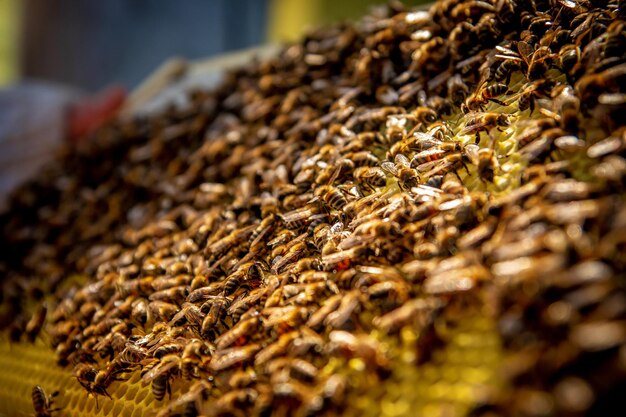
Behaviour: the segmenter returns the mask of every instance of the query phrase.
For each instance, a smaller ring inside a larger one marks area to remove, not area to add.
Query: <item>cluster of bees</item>
[[[2,218],[4,252],[0,321],[13,340],[43,336],[90,394],[108,397],[107,386],[139,371],[157,401],[167,400],[160,415],[337,415],[359,405],[366,414],[385,415],[376,400],[363,407],[370,389],[384,390],[399,368],[398,356],[388,343],[410,329],[415,337],[404,348],[412,359],[400,366],[418,369],[448,343],[445,317],[473,309],[494,320],[504,354],[499,386],[473,393],[471,415],[568,416],[611,415],[626,382],[626,294],[624,287],[626,220],[624,193],[626,130],[618,115],[626,109],[626,5],[623,1],[563,0],[441,0],[426,11],[409,11],[393,2],[360,21],[313,32],[272,59],[256,62],[230,73],[214,92],[191,92],[189,103],[156,116],[117,121],[76,149],[66,150],[55,165],[14,195],[11,211]],[[35,405],[37,415],[48,415],[48,398],[41,392]],[[348,367],[372,381],[366,388],[347,376]]]

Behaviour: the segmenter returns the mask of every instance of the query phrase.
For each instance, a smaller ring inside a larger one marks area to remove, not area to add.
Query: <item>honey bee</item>
[[[32,402],[36,417],[51,417],[53,412],[61,410],[61,408],[53,408],[54,398],[59,394],[58,390],[48,395],[42,387],[38,385],[33,387],[31,394]]]
[[[505,84],[497,83],[485,87],[483,86],[479,87],[475,93],[467,98],[461,107],[462,111],[466,113],[478,111],[484,111],[485,105],[489,102],[493,102],[503,106],[507,106],[507,104],[500,100],[496,99],[496,97],[506,94],[508,91],[508,86]]]
[[[496,167],[496,160],[494,154],[494,150],[491,148],[479,148],[481,149],[469,148],[472,150],[468,151],[468,156],[472,159],[474,163],[477,167],[477,171],[478,175],[481,180],[486,180],[493,183],[494,175],[494,171]]]
[[[308,249],[306,243],[299,241],[292,246],[286,251],[282,257],[275,257],[272,263],[272,272],[277,273],[289,264],[297,261],[304,256]]]
[[[232,300],[222,296],[219,296],[209,301],[210,305],[209,310],[202,322],[201,329],[201,333],[202,337],[210,339],[215,339],[218,324],[221,322]]]
[[[330,353],[337,353],[347,358],[358,357],[364,362],[366,367],[373,370],[387,374],[389,370],[389,360],[379,343],[369,336],[361,335],[355,335],[349,332],[342,330],[332,330],[329,335],[329,341],[327,349]]]
[[[292,229],[298,229],[305,226],[309,221],[312,216],[317,214],[318,210],[317,206],[312,204],[283,214],[278,216],[283,222],[287,228]]]
[[[40,332],[45,322],[47,313],[47,306],[43,303],[37,310],[31,319],[26,323],[25,332],[29,341],[33,343],[37,336]]]
[[[364,167],[373,167],[377,166],[380,162],[379,158],[375,156],[375,155],[368,151],[359,151],[357,152],[353,152],[346,154],[346,158],[349,158],[354,164],[355,168]]]
[[[501,113],[489,112],[487,113],[473,113],[468,116],[466,127],[459,132],[459,135],[474,134],[476,135],[476,144],[480,143],[480,132],[488,132],[494,128],[499,129],[509,125],[509,115]]]
[[[422,328],[431,319],[443,305],[442,300],[433,297],[427,298],[412,299],[402,305],[384,315],[374,318],[373,325],[382,330],[388,334],[392,334],[396,333],[406,326],[416,323]]]
[[[315,196],[319,198],[322,202],[330,208],[336,210],[342,210],[348,202],[348,201],[343,192],[338,188],[326,185],[319,187],[315,190]]]
[[[286,354],[293,341],[298,337],[298,331],[293,331],[281,334],[278,339],[261,350],[257,354],[254,362],[255,366],[262,366],[275,358]]]
[[[236,229],[225,237],[213,243],[205,249],[205,253],[210,256],[212,260],[218,259],[219,258],[251,236],[254,232],[256,228],[255,224],[242,228]]]
[[[180,371],[181,358],[176,355],[167,355],[160,360],[157,364],[150,369],[142,376],[142,381],[151,382],[151,391],[156,401],[162,401],[167,393],[170,399],[171,397],[171,389],[170,378],[176,375]]]
[[[454,105],[459,106],[463,104],[469,94],[469,87],[465,83],[459,74],[455,74],[448,79],[447,82],[448,96],[451,101]]]
[[[189,379],[200,376],[200,368],[202,367],[204,358],[211,355],[214,350],[211,345],[203,341],[197,339],[193,339],[188,342],[183,351],[181,358],[180,366],[181,376],[185,379]]]
[[[261,350],[261,344],[253,343],[240,347],[228,348],[228,349],[216,351],[212,357],[209,366],[212,371],[217,372],[247,363],[253,360],[255,354]]]
[[[173,326],[181,326],[185,324],[188,324],[195,327],[200,327],[203,320],[204,316],[200,308],[194,304],[186,302],[182,305],[181,310],[173,316],[168,325]]]
[[[319,331],[321,330],[321,326],[323,325],[329,314],[336,310],[339,306],[343,297],[341,294],[336,294],[327,299],[319,309],[312,314],[306,322],[306,326],[314,330]]]
[[[219,281],[217,282],[213,282],[207,285],[200,288],[194,290],[188,294],[186,301],[192,303],[206,300],[222,291],[224,283]]]
[[[240,345],[252,336],[254,332],[258,329],[260,322],[259,316],[253,316],[247,319],[239,321],[238,323],[229,330],[218,337],[215,341],[216,348],[219,350],[226,348],[234,344]]]
[[[327,317],[325,318],[324,323],[334,329],[353,328],[355,323],[351,322],[354,314],[358,313],[363,303],[362,294],[360,290],[354,290],[344,295],[337,309],[329,313]]]
[[[411,167],[416,167],[424,163],[438,160],[444,157],[448,154],[452,152],[461,152],[463,148],[460,142],[439,142],[435,147],[418,153],[414,156],[410,163]]]
[[[356,182],[360,184],[363,189],[369,191],[374,191],[376,187],[384,187],[386,184],[386,177],[384,173],[380,168],[361,167],[354,170],[354,178]]]
[[[409,190],[413,187],[417,186],[419,182],[419,177],[416,171],[411,168],[411,164],[406,156],[399,154],[394,158],[394,162],[384,162],[380,165],[382,169],[397,178],[398,184],[402,190]]]

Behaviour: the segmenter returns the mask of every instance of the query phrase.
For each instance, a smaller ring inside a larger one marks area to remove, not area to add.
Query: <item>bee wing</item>
[[[386,172],[394,176],[397,176],[398,172],[398,170],[394,162],[386,161],[381,163],[381,168]]]
[[[435,165],[431,165],[432,169],[428,168],[426,171],[425,177],[428,178],[437,175],[442,172],[447,172],[446,170],[451,167],[454,166],[454,162],[444,160],[441,160],[437,161],[433,161],[429,163],[423,164],[424,165],[429,164],[433,164]]]
[[[447,70],[432,78],[428,81],[427,86],[427,90],[431,91],[436,88],[443,84],[449,79],[451,74],[449,70]]]
[[[522,41],[517,42],[517,47],[519,54],[519,55],[522,59],[527,65],[531,63],[532,57],[534,53],[534,49],[531,45],[526,42]]]
[[[395,164],[397,165],[401,165],[405,167],[410,167],[410,162],[408,158],[405,155],[401,154],[397,154],[395,158]]]
[[[441,159],[439,160],[431,161],[423,163],[417,166],[416,169],[419,172],[425,172],[429,171],[435,167],[442,164],[443,163],[447,161]],[[429,172],[428,176],[431,176]]]
[[[425,185],[419,185],[416,187],[411,188],[411,192],[413,192],[416,196],[416,200],[423,202],[424,201],[433,199],[439,196],[443,192],[440,189]]]
[[[170,361],[165,363],[161,362],[153,368],[142,377],[142,380],[147,381],[151,381],[159,376],[164,374],[168,372],[179,365],[178,361]]]
[[[293,210],[289,212],[285,213],[281,215],[282,219],[285,223],[289,223],[302,220],[308,218],[315,213],[309,206],[305,206],[305,207]]]
[[[519,60],[519,58],[518,54],[514,51],[510,49],[500,45],[499,45],[495,47],[497,51],[498,51],[503,54],[509,55],[515,57],[517,56]],[[498,56],[497,54],[496,57]]]

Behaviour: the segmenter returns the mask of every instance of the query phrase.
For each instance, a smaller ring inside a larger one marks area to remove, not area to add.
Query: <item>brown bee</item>
[[[253,334],[258,329],[260,321],[258,314],[245,320],[241,320],[229,330],[218,337],[215,341],[216,348],[219,350],[226,348],[234,344],[239,345],[244,344]]]
[[[458,73],[448,78],[447,82],[448,96],[451,101],[454,105],[459,106],[463,104],[469,94],[469,88]]]
[[[465,128],[460,131],[458,135],[475,134],[476,136],[476,144],[480,143],[480,132],[488,132],[494,128],[498,129],[510,125],[509,115],[501,113],[487,112],[489,113],[473,113],[469,115]]]
[[[261,366],[265,364],[271,360],[277,357],[281,356],[285,354],[292,343],[298,336],[298,331],[295,330],[290,332],[285,333],[279,336],[277,340],[267,346],[260,351],[257,354],[254,362],[255,366]]]
[[[406,156],[399,154],[394,158],[394,162],[384,162],[381,164],[381,168],[398,179],[398,184],[402,190],[409,190],[413,187],[417,186],[419,182],[419,177],[416,171],[411,168],[411,164]]]
[[[240,347],[236,347],[218,351],[212,356],[211,361],[209,365],[210,369],[216,372],[220,371],[250,362],[254,357],[257,352],[261,349],[261,345],[254,343],[255,344],[250,344]]]
[[[374,191],[376,187],[384,187],[386,184],[386,177],[384,173],[380,168],[360,167],[355,170],[353,175],[356,182],[360,184],[363,189],[369,191]]]
[[[25,332],[29,341],[32,343],[40,332],[45,322],[47,311],[47,306],[43,303],[38,309],[30,320],[26,323]]]
[[[42,387],[38,385],[33,387],[31,395],[33,407],[35,412],[35,417],[51,417],[53,412],[61,410],[61,408],[53,408],[54,398],[60,393],[56,391],[48,395]]]
[[[171,391],[170,378],[176,375],[180,371],[181,358],[176,355],[167,355],[160,360],[157,364],[150,369],[142,376],[142,381],[151,382],[151,389],[155,400],[160,401],[164,399],[166,392],[171,397]]]
[[[315,196],[319,198],[322,202],[330,208],[336,210],[342,210],[344,206],[349,202],[343,192],[338,188],[330,186],[320,186],[315,191]]]
[[[201,336],[210,339],[215,339],[217,332],[218,326],[223,319],[227,309],[230,306],[231,300],[222,296],[218,296],[213,299],[208,301],[209,304],[208,311],[202,322],[201,329]]]
[[[496,97],[506,94],[508,91],[508,86],[505,84],[497,83],[485,87],[481,85],[474,94],[467,98],[461,108],[464,113],[479,111],[484,111],[485,105],[489,102],[493,102],[505,107],[507,104],[500,100],[496,99]]]

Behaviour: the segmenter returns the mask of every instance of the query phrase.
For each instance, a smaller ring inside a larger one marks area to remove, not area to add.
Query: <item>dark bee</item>
[[[33,387],[31,395],[32,399],[32,402],[36,417],[51,417],[53,412],[61,410],[61,408],[53,408],[54,398],[59,394],[58,390],[48,395],[42,387],[38,385]]]

